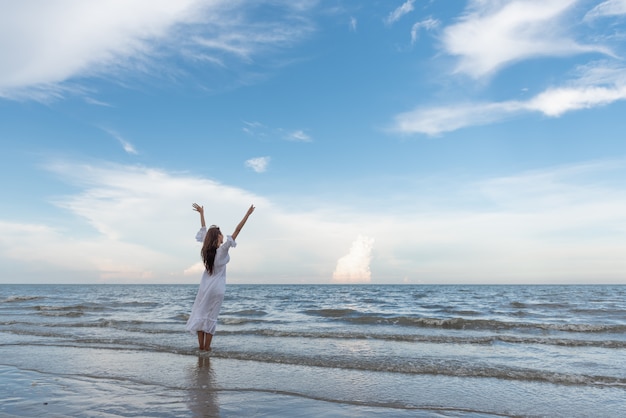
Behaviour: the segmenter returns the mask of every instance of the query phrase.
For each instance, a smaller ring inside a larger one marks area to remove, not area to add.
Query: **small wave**
[[[290,331],[284,331],[268,329],[263,329],[240,331],[233,331],[220,329],[219,334],[224,335],[256,335],[265,337],[286,338],[340,339],[349,339],[380,340],[394,342],[412,342],[442,344],[457,344],[492,345],[500,342],[511,344],[529,345],[533,344],[569,347],[594,347],[614,349],[626,349],[626,341],[612,340],[589,340],[562,338],[538,337],[524,337],[508,335],[474,336],[434,335],[396,334],[373,334],[365,332],[354,332],[326,331],[322,332]]]
[[[43,311],[39,314],[43,316],[54,317],[80,317],[84,315],[84,313],[80,311]]]
[[[249,309],[247,310],[234,311],[230,312],[226,311],[221,314],[223,315],[246,316],[258,317],[267,315],[267,312],[263,310]]]
[[[0,331],[10,332],[28,335],[39,335],[39,332],[52,332],[57,333],[66,330],[74,335],[78,332],[83,333],[80,329],[99,328],[109,328],[120,331],[156,334],[174,334],[183,332],[184,328],[182,321],[151,322],[136,320],[119,320],[103,318],[85,321],[78,320],[77,322],[63,321],[43,322],[39,319],[35,318],[32,322],[28,321],[0,321],[0,326],[12,327],[5,329],[0,329]],[[83,314],[76,312],[56,312],[52,312],[43,314],[45,316],[81,317]]]
[[[180,313],[170,318],[179,321],[188,321],[190,314],[188,313]]]
[[[435,344],[445,344],[492,345],[500,343],[523,345],[539,345],[567,347],[593,347],[609,349],[626,349],[626,341],[620,340],[565,338],[559,338],[547,336],[498,334],[494,335],[461,335],[457,334],[435,335],[413,334],[381,334],[364,331],[333,331],[327,330],[319,331],[283,330],[267,328],[238,330],[234,329],[220,328],[218,332],[222,335],[239,336],[258,336],[268,338],[286,338],[370,340]],[[64,322],[54,322],[46,324],[17,321],[1,321],[0,326],[5,327],[2,331],[27,335],[38,335],[44,329],[54,333],[59,332],[63,329],[100,328],[107,328],[134,333],[162,334],[167,335],[180,333],[182,329],[182,321],[161,323],[156,323],[140,321],[126,321],[106,319],[100,319],[95,321],[70,323]],[[263,321],[247,320],[243,318],[222,318],[218,321],[224,325],[240,325],[248,323],[258,323]]]
[[[39,305],[32,308],[38,311],[40,315],[44,316],[59,317],[79,317],[84,315],[84,311],[85,307],[81,305],[69,306],[43,306]]]
[[[140,325],[145,323],[144,321],[134,320],[124,321],[126,320],[116,320],[101,318],[99,320],[90,323],[86,323],[87,326],[108,327],[119,328],[123,328],[127,326],[133,326]]]
[[[331,318],[339,318],[348,317],[354,315],[358,313],[358,311],[351,309],[345,308],[347,309],[322,309],[308,310],[303,312],[309,315],[316,316],[326,317]]]
[[[613,386],[626,387],[626,378],[610,376],[571,374],[532,369],[514,368],[503,366],[495,367],[482,364],[470,363],[454,360],[413,359],[411,361],[399,360],[392,358],[373,358],[369,359],[328,355],[307,357],[295,355],[271,353],[223,351],[216,350],[211,353],[211,357],[241,360],[250,360],[270,363],[289,364],[328,368],[334,368],[395,373],[421,375],[438,375],[459,377],[504,379],[509,380],[543,382],[564,385],[578,385],[608,387]]]
[[[341,356],[334,354],[305,356],[307,355],[263,351],[258,352],[216,349],[207,356],[231,360],[254,361],[272,364],[287,364],[310,367],[392,373],[407,375],[426,375],[468,378],[486,378],[525,382],[538,382],[572,386],[614,387],[626,389],[626,377],[566,373],[546,370],[516,367],[498,366],[462,360],[423,358],[400,358],[392,356],[363,357]],[[90,347],[114,350],[133,350],[151,352],[161,352],[197,356],[197,349],[156,345],[135,340],[132,341],[114,338],[106,340],[91,338],[84,338],[79,340],[56,341],[54,345],[64,347]],[[64,337],[63,335],[47,334],[39,334],[48,337]]]
[[[452,318],[438,318],[424,317],[402,316],[361,315],[354,315],[351,317],[341,318],[347,322],[363,325],[372,324],[410,326],[426,328],[459,329],[458,330],[472,329],[479,330],[497,330],[514,328],[518,325],[514,323],[507,323],[493,320],[467,319],[458,317]]]
[[[539,382],[572,386],[616,387],[626,389],[626,378],[615,376],[577,374],[538,369],[489,365],[485,363],[469,362],[461,360],[424,358],[400,358],[392,356],[361,357],[347,356],[339,356],[335,354],[306,356],[307,355],[263,351],[259,352],[228,350],[218,350],[211,351],[210,357],[233,360],[254,361],[272,364],[287,364],[310,367],[392,373],[408,375],[426,375],[468,378],[486,378],[525,382]],[[118,339],[114,338],[106,340],[90,338],[83,338],[79,340],[58,341],[54,345],[80,347],[90,346],[96,348],[145,351],[150,352],[162,352],[197,356],[197,349],[156,345],[135,340]],[[66,337],[61,335],[43,334],[39,335],[50,337]]]
[[[264,320],[258,319],[254,319],[242,317],[232,317],[222,316],[218,319],[220,323],[226,325],[241,325],[248,324],[263,323],[267,324],[269,322]],[[276,321],[272,321],[272,323],[276,323]]]
[[[626,331],[626,325],[614,325],[592,324],[542,324],[538,327],[543,329],[548,330],[564,331],[582,333],[622,333]]]
[[[33,306],[32,309],[37,310],[40,314],[44,315],[51,312],[64,312],[62,311],[71,312],[97,312],[105,310],[101,305],[95,304],[79,304],[77,305],[39,305]]]
[[[482,313],[478,311],[474,310],[460,310],[453,309],[449,310],[450,313],[463,316],[478,316],[482,315]]]
[[[456,317],[443,318],[408,316],[400,316],[363,313],[350,309],[325,309],[305,311],[310,315],[314,315],[360,325],[394,325],[410,327],[450,329],[457,330],[475,330],[498,331],[522,329],[544,331],[557,331],[581,333],[621,333],[626,331],[626,325],[604,324],[558,323],[540,323],[509,321],[503,321],[491,319],[487,319]],[[524,315],[517,315],[517,317],[524,317]],[[468,311],[467,316],[471,316]]]
[[[142,308],[140,307],[153,308],[158,307],[161,305],[155,302],[149,301],[121,301],[115,302],[110,304],[111,307],[116,308],[120,307],[123,308]]]
[[[19,302],[35,300],[43,299],[43,297],[37,296],[10,296],[2,301],[2,303],[8,303]]]

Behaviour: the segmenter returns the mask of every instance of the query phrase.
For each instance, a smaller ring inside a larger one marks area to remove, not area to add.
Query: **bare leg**
[[[213,335],[209,333],[204,333],[205,338],[204,341],[204,348],[202,348],[206,351],[211,351],[211,348],[210,348],[212,340]]]
[[[197,331],[198,340],[199,346],[199,350],[204,350],[205,348],[205,335],[207,334],[202,331]]]

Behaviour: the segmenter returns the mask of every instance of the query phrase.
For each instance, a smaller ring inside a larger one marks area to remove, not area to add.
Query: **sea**
[[[197,285],[0,285],[0,416],[163,417],[397,417],[626,417],[626,285],[228,285],[211,352],[198,351],[196,335],[183,331],[197,290]]]

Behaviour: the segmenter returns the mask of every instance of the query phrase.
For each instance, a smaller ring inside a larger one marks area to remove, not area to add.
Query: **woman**
[[[252,204],[243,218],[231,236],[227,236],[225,243],[219,226],[213,225],[206,230],[203,206],[193,203],[193,210],[200,212],[201,228],[196,236],[196,240],[203,243],[201,253],[205,269],[201,281],[198,292],[193,305],[190,317],[186,325],[186,330],[198,335],[199,350],[210,351],[211,341],[216,328],[217,318],[225,295],[226,265],[230,259],[228,252],[231,247],[236,247],[236,239],[248,218],[255,209]]]

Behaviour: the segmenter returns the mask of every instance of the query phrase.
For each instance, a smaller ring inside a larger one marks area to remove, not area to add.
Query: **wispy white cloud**
[[[106,128],[102,128],[103,130],[113,137],[119,142],[126,153],[131,154],[138,154],[137,150],[135,148],[130,142],[125,139],[117,132],[113,130]]]
[[[273,128],[256,121],[251,122],[247,121],[243,121],[244,125],[241,129],[250,136],[266,139],[274,137],[281,138],[281,139],[296,142],[310,142],[313,140],[310,135],[303,130],[300,129],[289,131],[282,128]]]
[[[429,135],[435,135],[471,126],[477,126],[497,122],[524,113],[537,112],[550,117],[559,117],[568,112],[605,105],[621,100],[626,100],[626,68],[601,64],[581,67],[579,77],[563,85],[552,87],[524,101],[514,100],[495,102],[469,102],[445,106],[419,107],[411,111],[399,114],[395,118],[392,130],[403,133],[421,133]]]
[[[248,134],[254,136],[265,136],[265,131],[269,130],[266,126],[259,122],[253,121],[251,122],[247,121],[243,121],[244,126],[242,128],[243,131]]]
[[[85,97],[84,99],[86,103],[97,106],[108,107],[114,107],[109,103],[107,103],[96,99],[91,97]]]
[[[289,141],[304,142],[311,142],[312,140],[310,136],[303,131],[301,130],[297,130],[287,134],[286,139],[291,140]]]
[[[306,1],[271,2],[281,12],[265,20],[251,17],[264,2],[257,2],[252,8],[248,2],[223,0],[182,0],[174,2],[167,0],[138,0],[131,2],[120,0],[103,0],[91,5],[78,0],[50,0],[43,4],[35,0],[26,0],[18,2],[0,2],[0,54],[3,58],[0,62],[0,97],[43,100],[63,96],[80,90],[80,78],[98,76],[116,77],[126,73],[158,73],[167,65],[163,59],[173,55],[223,65],[230,58],[248,62],[256,53],[272,48],[290,46],[314,30],[308,22],[307,13],[312,4]]]
[[[538,111],[548,116],[558,117],[567,112],[600,106],[609,104],[616,101],[626,99],[626,85],[609,87],[592,86],[578,87],[570,87],[550,89],[538,95],[524,104],[524,109]]]
[[[429,31],[437,28],[440,24],[440,23],[437,19],[430,18],[417,22],[412,26],[411,33],[411,44],[415,44],[419,37],[419,31],[422,29]]]
[[[591,52],[610,54],[610,50],[602,45],[580,44],[569,31],[570,25],[565,25],[567,13],[577,4],[577,0],[535,0],[523,1],[517,0],[505,2],[498,0],[471,0],[467,12],[459,22],[444,29],[442,40],[445,52],[458,58],[456,72],[466,74],[474,78],[478,78],[491,75],[502,68],[515,62],[530,58],[545,56],[567,56]]]
[[[589,61],[579,60],[579,67],[560,77],[565,80],[559,85],[552,85],[530,98],[493,101],[475,100],[470,97],[442,105],[421,105],[412,110],[396,115],[392,130],[403,133],[420,133],[435,135],[467,127],[495,123],[526,113],[537,112],[549,117],[558,117],[573,111],[601,106],[626,99],[626,69],[608,46],[592,43],[581,43],[576,39],[583,34],[570,22],[577,17],[582,21],[583,16],[576,0],[532,0],[526,1],[470,0],[465,13],[458,22],[444,28],[442,35],[443,51],[458,58],[454,73],[483,79],[516,62],[542,57],[559,57],[590,52],[606,55],[602,61],[590,61],[599,57],[589,54]],[[605,1],[586,14],[586,19],[623,14],[624,1]],[[591,35],[588,39],[611,39]]]
[[[510,101],[512,102],[488,103],[471,103],[455,104],[447,106],[419,107],[413,110],[399,114],[395,117],[391,130],[399,133],[408,134],[420,133],[430,135],[437,135],[445,132],[449,132],[470,126],[479,126],[495,122],[522,110],[523,106],[520,102]]]
[[[137,55],[142,56],[150,53],[150,39],[164,38],[170,28],[178,22],[193,21],[199,2],[188,0],[173,3],[166,1],[137,1],[130,8],[126,2],[113,0],[104,1],[89,5],[79,1],[49,1],[44,4],[27,0],[18,3],[3,2],[0,17],[0,51],[4,58],[0,66],[0,91],[6,95],[8,91],[34,87],[43,88],[56,85],[73,77],[97,73],[100,69],[119,65]]]
[[[391,12],[385,20],[385,24],[386,23],[390,25],[394,23],[407,14],[414,10],[414,6],[415,0],[406,0],[403,4]]]
[[[608,0],[601,3],[596,6],[585,15],[585,20],[591,20],[603,17],[617,16],[626,15],[626,0]]]
[[[358,22],[356,18],[354,17],[350,17],[349,24],[350,29],[352,32],[356,32],[357,30],[357,26]]]
[[[264,22],[260,21],[252,23],[247,21],[229,21],[213,22],[218,27],[206,35],[199,35],[193,38],[196,43],[208,49],[232,55],[244,60],[248,61],[261,50],[271,47],[289,46],[301,39],[302,35],[312,30],[304,19],[298,19],[298,24],[288,25],[281,21],[277,22]]]
[[[263,157],[258,157],[249,159],[245,161],[245,166],[250,168],[254,171],[258,173],[262,173],[266,171],[270,161],[270,156],[265,156]]]

